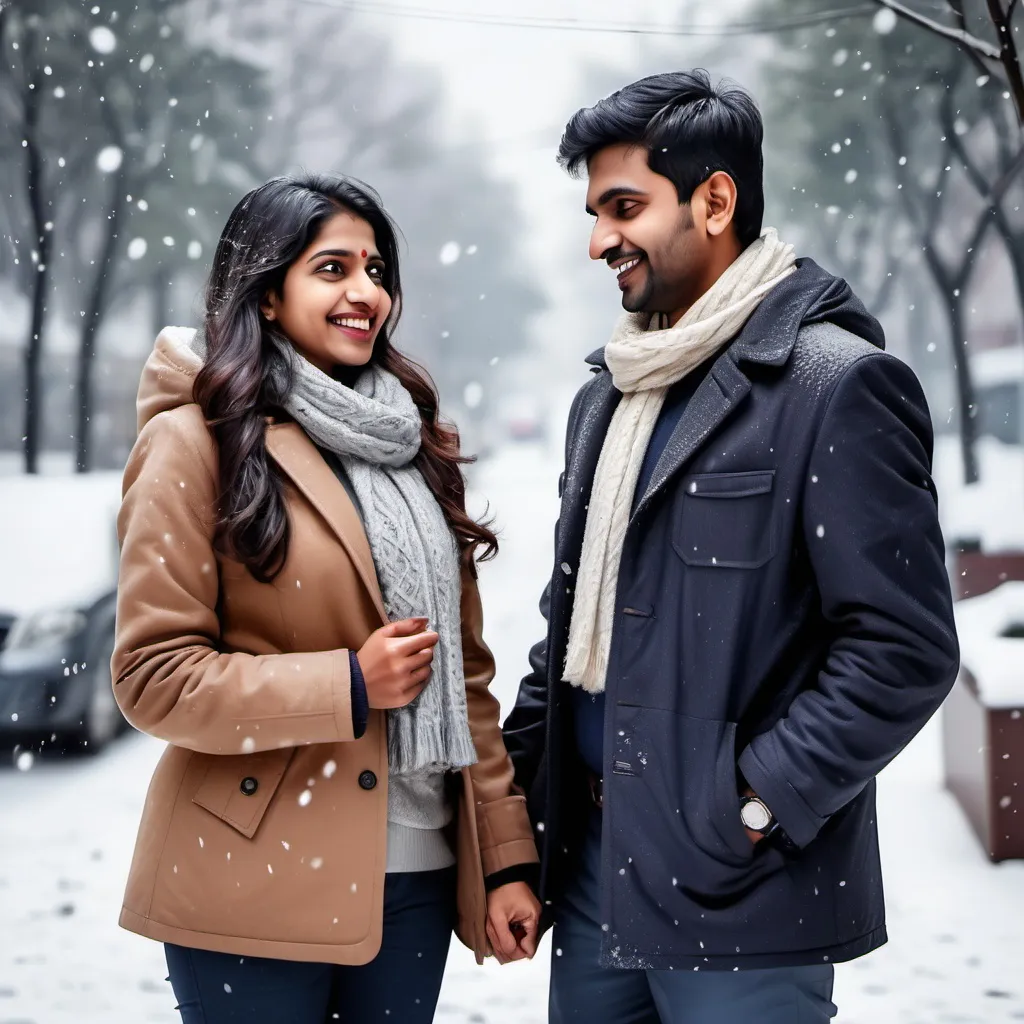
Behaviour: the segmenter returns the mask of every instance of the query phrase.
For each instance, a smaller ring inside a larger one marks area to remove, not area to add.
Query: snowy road
[[[145,737],[130,736],[99,757],[66,762],[38,760],[25,772],[5,762],[0,770],[0,1024],[136,1024],[177,1021],[158,945],[117,929],[116,918],[141,803],[160,744]],[[879,812],[892,941],[858,963],[838,967],[837,996],[841,1024],[928,1024],[1024,1020],[1024,864],[989,865],[953,800],[941,789],[938,735],[933,723],[882,777]],[[550,559],[557,465],[542,449],[524,446],[507,452],[478,471],[476,486],[490,500],[503,530],[503,554],[481,573],[489,640],[500,664],[496,690],[505,709],[512,701],[529,645],[538,638],[541,621],[536,605]],[[534,964],[477,969],[465,949],[453,947],[437,1020],[446,1024],[540,1024],[545,1020],[547,941]]]

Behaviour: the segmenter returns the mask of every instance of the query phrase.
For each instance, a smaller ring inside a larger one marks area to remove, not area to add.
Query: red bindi
[[[361,252],[361,256],[364,258],[368,257],[367,256],[367,250],[363,249]]]

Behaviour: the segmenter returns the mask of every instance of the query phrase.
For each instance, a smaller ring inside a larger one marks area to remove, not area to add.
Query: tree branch
[[[947,0],[948,5],[954,13],[961,30],[967,33],[969,32],[966,15],[963,8],[962,0]],[[967,49],[967,53],[972,62],[981,74],[987,76],[990,72],[990,67],[980,55],[972,49]]]
[[[961,29],[952,28],[934,20],[894,0],[874,0],[878,5],[889,9],[901,17],[940,36],[958,43],[969,50],[995,61],[1001,61],[1002,53],[1000,48]],[[998,0],[990,0],[991,3]]]
[[[1013,33],[1011,29],[1009,11],[1004,12],[1000,0],[987,0],[990,17],[1000,42],[999,53],[1000,62],[1004,68],[1017,111],[1019,123],[1024,123],[1024,78]]]

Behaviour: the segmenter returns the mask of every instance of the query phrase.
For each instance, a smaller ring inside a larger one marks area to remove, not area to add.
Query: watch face
[[[745,827],[754,831],[761,832],[767,829],[771,821],[771,815],[765,804],[756,799],[750,799],[741,807],[741,819]]]

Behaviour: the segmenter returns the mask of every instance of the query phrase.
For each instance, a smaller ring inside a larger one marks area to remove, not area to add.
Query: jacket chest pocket
[[[695,474],[684,478],[682,491],[673,510],[673,547],[685,564],[697,567],[752,569],[765,565],[775,554],[775,538],[773,497],[774,469],[733,473]]]

